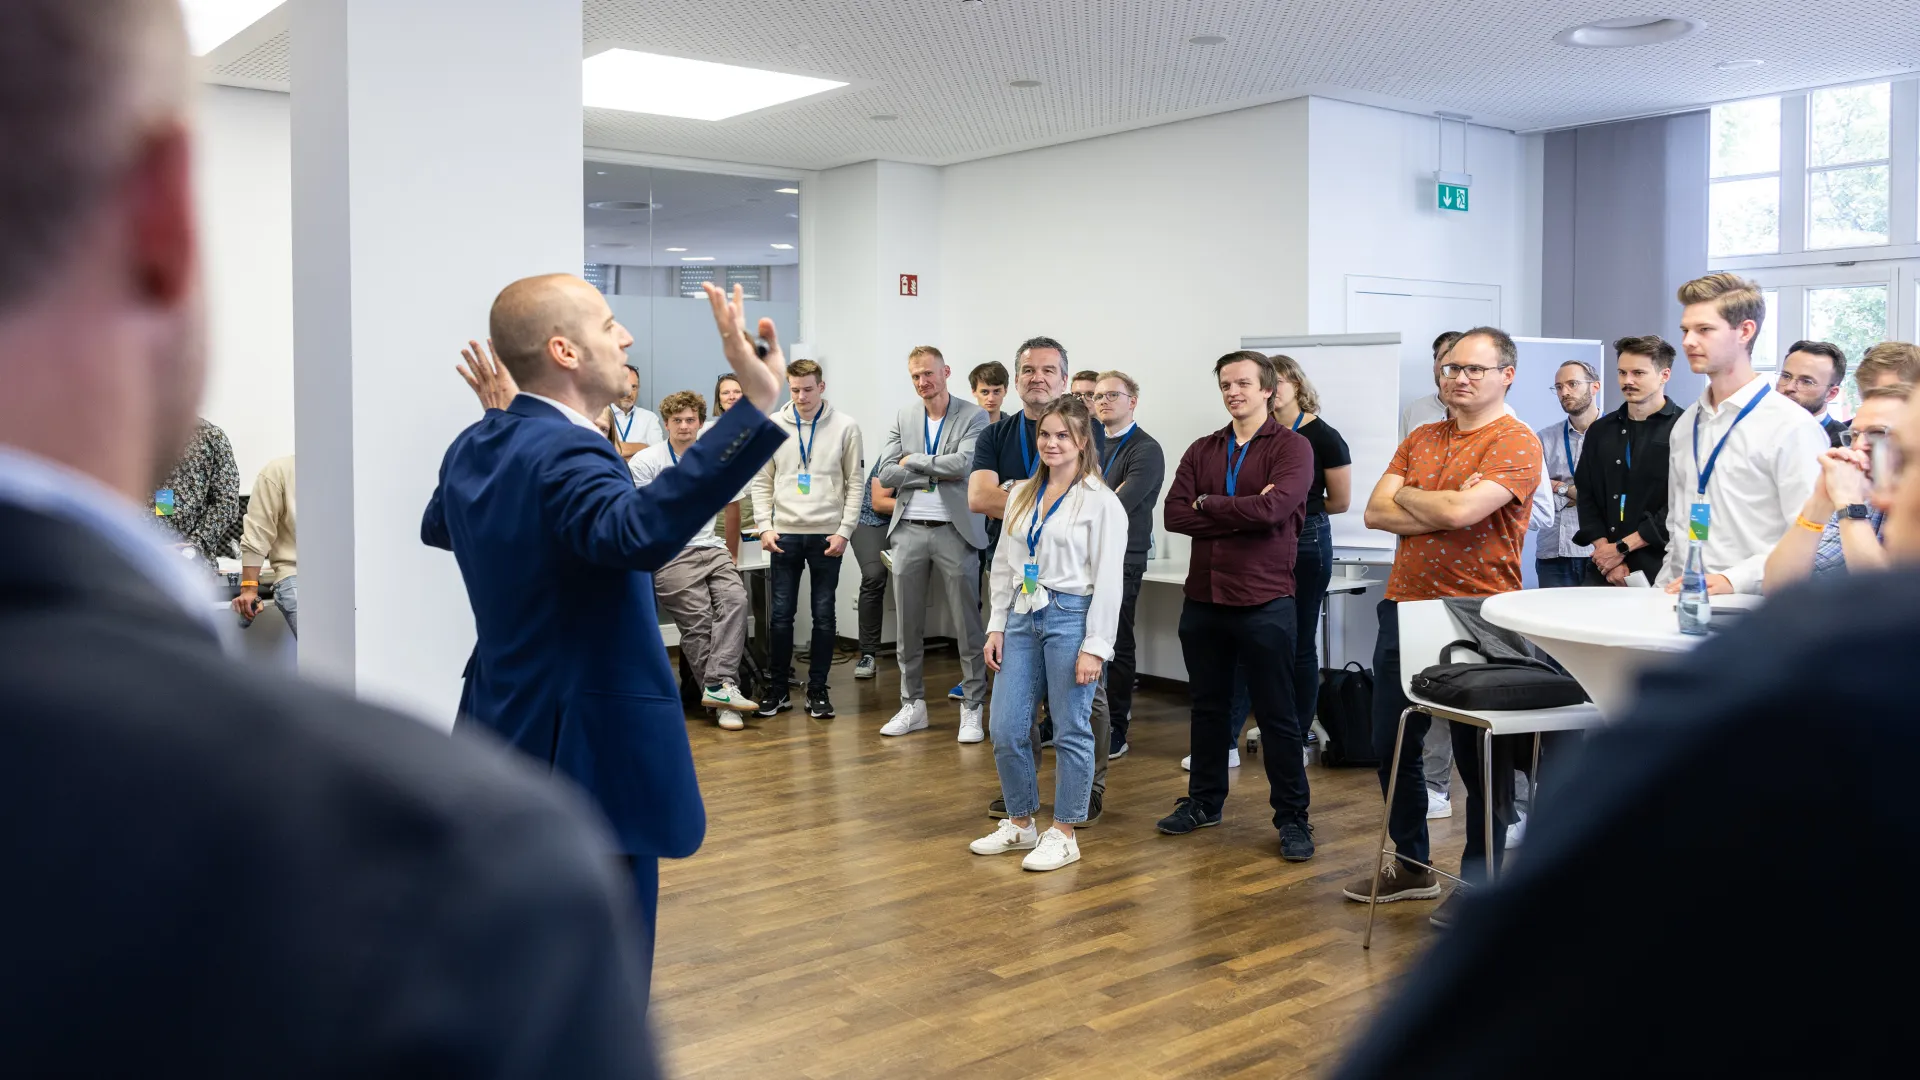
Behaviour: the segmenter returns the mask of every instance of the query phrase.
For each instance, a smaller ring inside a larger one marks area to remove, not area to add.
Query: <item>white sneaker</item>
[[[1527,822],[1527,815],[1522,815],[1519,820],[1507,828],[1506,847],[1510,849],[1521,845],[1523,841]]]
[[[728,709],[720,709],[717,715],[718,726],[723,729],[735,731],[744,729],[745,725],[742,715],[738,712]]]
[[[924,700],[917,700],[902,707],[880,730],[882,736],[901,736],[914,731],[925,730],[928,726],[928,718]]]
[[[962,706],[961,711],[958,742],[965,744],[982,742],[985,738],[983,706]]]
[[[1449,794],[1436,791],[1432,788],[1428,788],[1427,812],[1426,817],[1430,820],[1449,818],[1452,813],[1452,808]]]
[[[996,855],[1015,850],[1030,850],[1035,848],[1039,841],[1037,826],[1031,823],[1024,828],[1014,825],[1010,819],[1001,819],[994,833],[970,843],[970,851],[980,855]]]
[[[1076,838],[1070,838],[1055,828],[1050,828],[1039,837],[1038,845],[1022,861],[1022,868],[1031,871],[1049,871],[1058,869],[1079,860],[1080,854]]]
[[[759,709],[759,703],[746,698],[734,681],[724,679],[717,690],[703,690],[702,705],[706,707],[743,712],[753,712]]]
[[[1235,747],[1229,749],[1228,762],[1228,768],[1239,768],[1241,764],[1239,748]],[[1191,771],[1191,755],[1181,759],[1181,768],[1185,771]]]

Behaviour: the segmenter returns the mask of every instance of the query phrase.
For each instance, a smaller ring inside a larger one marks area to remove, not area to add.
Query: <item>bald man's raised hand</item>
[[[736,284],[731,297],[711,283],[703,283],[722,340],[725,356],[739,381],[745,398],[762,413],[770,413],[784,386],[786,364],[773,321],[765,318],[758,321],[757,333],[767,346],[766,356],[761,359],[747,330],[742,286]]]

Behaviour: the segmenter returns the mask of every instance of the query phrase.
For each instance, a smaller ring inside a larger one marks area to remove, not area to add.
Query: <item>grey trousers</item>
[[[653,575],[657,602],[680,630],[682,653],[695,677],[710,685],[736,678],[745,643],[749,612],[744,580],[724,547],[686,548]]]
[[[926,698],[923,670],[925,620],[930,590],[937,587],[945,597],[947,612],[958,621],[959,648],[966,705],[985,706],[987,688],[984,658],[985,629],[980,615],[979,554],[950,523],[929,526],[902,520],[895,525],[890,536],[896,613],[898,624],[897,659],[900,671],[900,699],[903,705]]]
[[[1453,758],[1450,725],[1446,720],[1435,717],[1432,721],[1423,745],[1423,773],[1428,788],[1443,795],[1449,792]]]

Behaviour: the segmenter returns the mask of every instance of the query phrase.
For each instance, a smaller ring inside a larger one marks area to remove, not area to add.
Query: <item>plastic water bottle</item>
[[[1710,631],[1711,610],[1702,543],[1696,539],[1689,543],[1688,554],[1684,569],[1677,607],[1679,631],[1684,634],[1705,635]]]

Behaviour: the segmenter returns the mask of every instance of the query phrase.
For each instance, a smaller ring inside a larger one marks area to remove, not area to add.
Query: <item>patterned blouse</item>
[[[220,428],[201,418],[193,438],[179,463],[150,499],[150,511],[185,542],[195,546],[209,569],[217,569],[216,559],[223,555],[232,555],[242,519],[237,468],[228,438]]]

